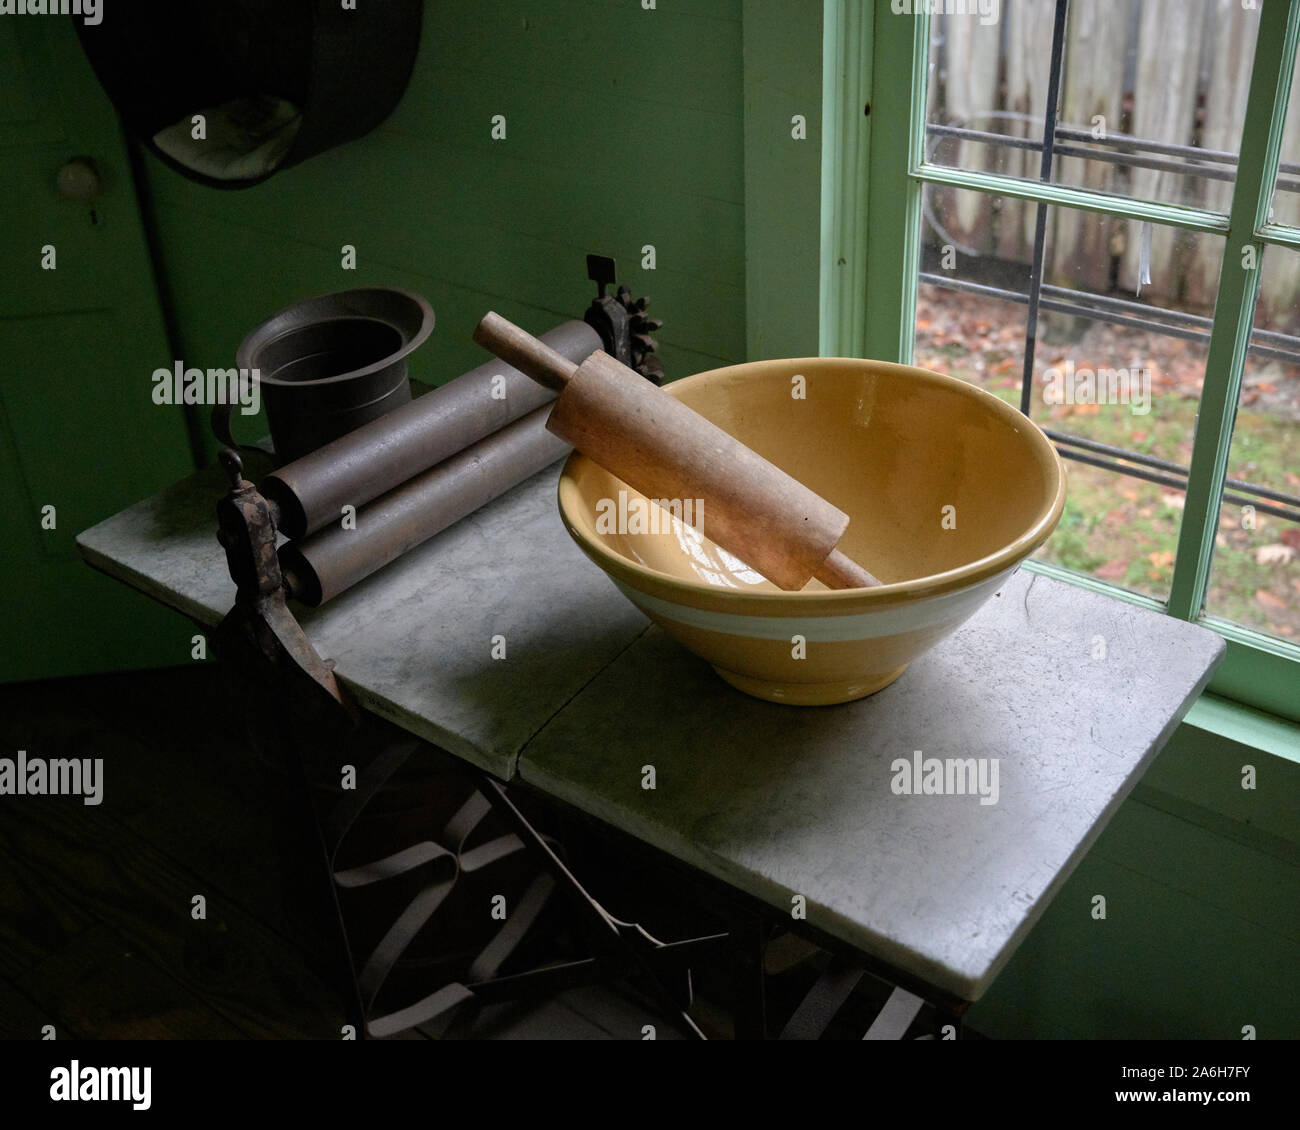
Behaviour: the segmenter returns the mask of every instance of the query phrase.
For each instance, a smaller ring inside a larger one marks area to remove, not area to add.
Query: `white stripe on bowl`
[[[812,642],[845,642],[884,637],[935,627],[968,616],[1015,572],[1014,568],[975,586],[875,611],[845,615],[795,616],[760,616],[725,613],[673,603],[637,590],[611,577],[620,590],[635,604],[648,613],[694,628],[744,638],[786,640],[797,634]]]

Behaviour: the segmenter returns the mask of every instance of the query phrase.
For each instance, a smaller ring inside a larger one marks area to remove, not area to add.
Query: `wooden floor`
[[[226,701],[217,668],[200,664],[186,669],[0,687],[0,747],[4,756],[105,758],[103,803],[92,807],[73,797],[0,797],[0,1039],[40,1039],[50,1024],[59,1039],[340,1039],[347,1019],[344,999],[327,969],[335,939],[308,933],[300,906],[287,906],[268,775]],[[456,1035],[471,1039],[638,1038],[644,1017],[627,999],[589,985],[539,1005],[490,1007],[457,1026]],[[192,913],[195,895],[204,897],[207,917],[199,921]]]
[[[303,950],[315,941],[294,936],[284,906],[262,771],[243,739],[239,720],[223,705],[214,667],[199,666],[169,671],[0,687],[0,746],[8,758],[25,749],[30,757],[105,758],[103,803],[90,807],[73,797],[0,797],[0,1038],[39,1038],[44,1025],[54,1025],[60,1038],[339,1038],[345,1010],[339,995],[309,969]],[[196,920],[191,911],[197,894],[206,900],[206,919]]]

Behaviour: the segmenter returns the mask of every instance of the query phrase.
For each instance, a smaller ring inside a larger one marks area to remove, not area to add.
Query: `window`
[[[1214,628],[1229,641],[1229,656],[1211,689],[1286,717],[1300,718],[1300,175],[1300,82],[1295,82],[1300,0],[1265,0],[1259,6],[1221,0],[1003,0],[999,3],[878,3],[863,16],[846,0],[829,0],[826,27],[827,59],[851,60],[855,42],[868,75],[866,113],[827,122],[839,144],[856,131],[867,169],[841,161],[840,176],[857,175],[857,198],[842,184],[823,197],[837,204],[824,224],[823,256],[858,239],[866,248],[860,285],[822,273],[838,322],[823,326],[823,350],[912,361],[974,381],[1019,407],[1047,431],[1066,460],[1070,481],[1067,514],[1033,568]],[[848,82],[844,66],[828,65],[829,107]]]

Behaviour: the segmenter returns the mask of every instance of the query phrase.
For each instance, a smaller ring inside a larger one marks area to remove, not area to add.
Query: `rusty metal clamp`
[[[332,661],[321,659],[287,605],[287,592],[276,549],[276,526],[273,508],[251,483],[242,477],[243,462],[234,450],[224,449],[219,459],[230,481],[230,492],[217,504],[218,538],[226,553],[229,572],[238,589],[235,604],[216,630],[214,641],[217,648],[229,662],[252,664],[255,679],[263,669],[276,674],[289,691],[300,691],[307,703],[324,708],[328,714],[342,714],[353,725],[360,719],[357,707],[335,678]]]

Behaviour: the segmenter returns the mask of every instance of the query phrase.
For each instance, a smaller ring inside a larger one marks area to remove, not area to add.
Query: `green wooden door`
[[[80,51],[70,19],[14,16],[0,19],[0,376],[0,505],[5,529],[0,539],[0,682],[188,661],[190,633],[185,624],[81,563],[75,548],[75,534],[194,469],[181,410],[152,404],[150,374],[173,361],[164,326],[119,122]],[[58,192],[59,171],[71,158],[90,157],[99,173],[99,192],[90,204],[69,200]]]

